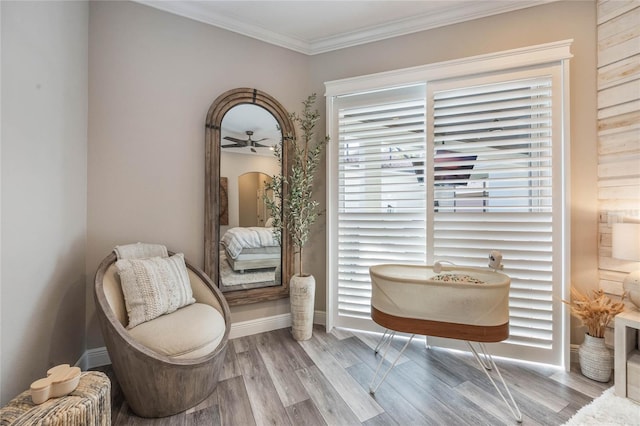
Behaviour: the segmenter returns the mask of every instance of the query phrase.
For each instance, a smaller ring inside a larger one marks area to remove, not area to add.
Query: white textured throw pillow
[[[127,328],[130,329],[144,322],[149,321],[162,315],[173,312],[179,308],[195,302],[192,292],[183,254],[179,253],[167,258],[156,257],[144,259],[124,259],[116,261],[116,267],[119,273],[129,320]]]

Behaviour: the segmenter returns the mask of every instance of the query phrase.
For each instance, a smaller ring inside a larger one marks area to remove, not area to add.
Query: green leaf
[[[317,98],[315,92],[303,101],[303,114],[292,113],[288,116],[301,131],[299,137],[288,136],[283,138],[283,145],[288,143],[287,147],[276,147],[274,153],[282,169],[282,149],[288,149],[291,154],[290,162],[291,168],[288,175],[274,175],[271,182],[267,186],[267,190],[271,190],[273,195],[271,200],[265,194],[264,199],[274,218],[274,224],[275,236],[281,244],[282,232],[285,226],[291,237],[294,247],[300,252],[309,239],[311,227],[317,219],[319,202],[313,199],[313,189],[315,176],[324,148],[330,139],[327,135],[322,140],[315,137],[315,127],[320,117],[318,110],[312,110]],[[303,274],[302,261],[300,256],[299,267],[299,274]],[[289,191],[286,197],[282,197],[285,184]]]

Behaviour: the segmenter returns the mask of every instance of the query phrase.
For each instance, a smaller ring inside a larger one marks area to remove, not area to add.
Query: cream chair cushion
[[[179,309],[174,312],[143,323],[129,330],[130,335],[138,342],[159,354],[179,359],[192,359],[209,354],[215,349],[224,336],[226,325],[223,317],[219,311],[209,305],[201,303],[196,303]]]

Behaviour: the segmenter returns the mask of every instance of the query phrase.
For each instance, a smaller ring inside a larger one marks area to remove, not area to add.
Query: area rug
[[[219,269],[222,291],[226,288],[233,288],[234,290],[268,286],[275,284],[275,268],[267,268],[250,271],[246,271],[243,273],[233,271],[228,262],[223,252],[220,252],[220,258]]]
[[[614,386],[604,391],[602,395],[595,399],[588,405],[580,409],[564,426],[593,425],[604,426],[623,425],[636,426],[640,425],[640,404],[635,403],[630,399],[619,397],[614,394]]]

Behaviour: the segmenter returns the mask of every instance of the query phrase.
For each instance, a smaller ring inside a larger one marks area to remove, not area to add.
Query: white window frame
[[[325,84],[327,131],[332,140],[338,140],[335,97],[421,83],[429,84],[439,80],[448,80],[459,77],[468,78],[494,72],[522,70],[532,67],[548,64],[560,65],[563,84],[561,88],[562,112],[559,116],[554,116],[554,121],[559,120],[566,125],[557,127],[562,129],[562,134],[557,137],[561,145],[553,150],[562,154],[564,175],[554,177],[554,184],[558,181],[561,185],[563,211],[555,213],[561,215],[561,230],[558,234],[559,239],[554,248],[562,260],[562,271],[561,294],[564,299],[569,298],[570,268],[570,180],[569,147],[570,135],[568,123],[569,111],[569,60],[572,56],[570,49],[573,39],[555,42],[432,64],[327,82]],[[327,166],[326,170],[327,192],[327,243],[326,328],[328,332],[338,324],[337,295],[337,253],[338,161],[338,145],[330,143],[327,149]],[[558,359],[548,362],[568,368],[570,361],[570,318],[568,309],[562,305],[560,328],[562,336]]]

